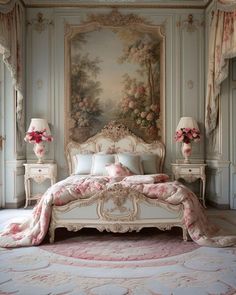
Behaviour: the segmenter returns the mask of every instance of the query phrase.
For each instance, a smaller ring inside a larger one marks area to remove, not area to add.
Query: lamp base
[[[44,163],[43,162],[43,158],[45,154],[46,150],[45,146],[42,142],[40,143],[35,143],[34,146],[33,151],[34,149],[35,154],[38,159],[37,163],[40,164]]]
[[[184,158],[184,164],[189,164],[190,162],[189,157],[191,156],[192,150],[191,143],[183,143],[181,151],[182,151],[182,154]]]

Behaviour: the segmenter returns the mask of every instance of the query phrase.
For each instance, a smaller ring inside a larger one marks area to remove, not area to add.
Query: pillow
[[[109,176],[113,177],[128,176],[133,175],[129,169],[120,163],[119,162],[117,163],[111,164],[106,166],[106,170],[107,170]]]
[[[135,175],[126,177],[123,181],[128,183],[137,184],[148,184],[161,183],[169,181],[169,176],[166,174],[164,174],[160,173],[162,174],[144,175]]]
[[[106,166],[115,162],[115,156],[112,154],[94,154],[93,156],[91,172],[92,175],[108,175],[108,173],[106,169],[105,168]]]
[[[155,183],[158,183],[167,182],[171,179],[170,178],[167,174],[161,173],[154,175]]]
[[[153,154],[141,154],[140,157],[143,169],[144,174],[154,174],[159,173],[157,166],[158,163],[157,162],[158,158],[157,155]]]
[[[75,157],[76,163],[75,170],[75,174],[82,175],[90,174],[91,169],[92,165],[92,162],[93,154],[76,154]]]
[[[117,155],[118,161],[119,162],[126,167],[134,174],[143,174],[142,165],[141,166],[140,156],[138,155],[130,154],[122,153],[124,154],[119,154]]]

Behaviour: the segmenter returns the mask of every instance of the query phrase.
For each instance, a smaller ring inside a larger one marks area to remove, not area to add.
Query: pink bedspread
[[[80,178],[75,175],[57,183],[48,189],[34,209],[32,215],[24,222],[20,224],[13,223],[8,226],[4,231],[0,233],[0,247],[14,247],[38,245],[42,242],[48,230],[49,226],[52,208],[52,204],[60,206],[79,198],[87,198],[95,193],[104,189],[113,182],[118,180],[107,177],[96,177]],[[236,245],[236,236],[221,235],[220,230],[214,225],[210,224],[202,206],[195,194],[186,187],[178,182],[161,182],[166,178],[159,175],[153,176],[130,176],[126,177],[119,182],[123,185],[131,187],[151,198],[155,198],[171,204],[183,204],[184,208],[184,218],[185,224],[192,239],[200,245],[208,246],[221,247]]]

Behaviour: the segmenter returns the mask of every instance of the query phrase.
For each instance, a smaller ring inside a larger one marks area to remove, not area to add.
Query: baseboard
[[[7,209],[15,209],[23,207],[25,203],[25,200],[21,200],[23,201],[19,201],[18,203],[6,203],[4,208]]]
[[[209,205],[211,207],[222,210],[229,210],[230,208],[229,204],[218,204],[212,201],[208,200],[207,201],[207,206]]]

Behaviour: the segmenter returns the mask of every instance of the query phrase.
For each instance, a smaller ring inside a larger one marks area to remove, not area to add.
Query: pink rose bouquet
[[[175,138],[176,141],[178,142],[182,142],[188,144],[192,142],[199,142],[200,140],[200,131],[198,129],[194,128],[181,128],[181,129],[176,131]]]
[[[45,129],[41,131],[33,131],[35,130],[26,133],[26,135],[24,139],[26,142],[33,143],[41,143],[42,141],[46,141],[50,142],[54,139],[53,138],[51,135],[47,135],[46,133],[46,129]]]

